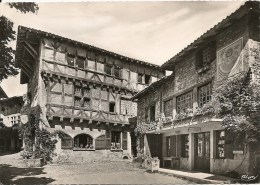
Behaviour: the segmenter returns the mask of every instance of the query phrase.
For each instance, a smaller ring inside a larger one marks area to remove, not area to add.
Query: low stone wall
[[[76,163],[87,162],[96,161],[111,160],[109,161],[118,160],[129,159],[132,157],[125,151],[114,151],[106,150],[86,151],[79,151],[67,150],[63,150],[54,158],[53,162],[60,163]]]

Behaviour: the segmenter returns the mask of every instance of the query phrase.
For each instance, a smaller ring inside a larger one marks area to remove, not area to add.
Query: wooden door
[[[194,166],[195,170],[202,171],[210,172],[210,132],[205,132],[203,133],[199,133],[195,134],[195,151],[194,149],[195,155],[195,161]]]
[[[151,153],[151,157],[158,157],[162,163],[162,135],[160,134],[148,134],[146,135],[147,137],[148,145]]]

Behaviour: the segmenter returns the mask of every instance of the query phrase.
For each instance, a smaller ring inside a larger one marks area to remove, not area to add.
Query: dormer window
[[[208,44],[199,50],[196,55],[196,65],[197,69],[200,69],[204,67],[209,65],[210,63],[216,59],[216,43],[214,42],[212,42]]]

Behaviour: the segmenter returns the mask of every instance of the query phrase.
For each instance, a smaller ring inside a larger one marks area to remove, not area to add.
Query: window
[[[150,84],[151,80],[151,76],[149,75],[145,75],[145,84],[148,85]]]
[[[75,56],[70,54],[67,54],[67,64],[70,66],[74,66],[74,62]]]
[[[138,74],[138,83],[142,84],[143,82],[143,74]]]
[[[78,56],[76,61],[76,65],[79,69],[80,68],[84,69],[85,58],[83,57]]]
[[[172,135],[174,136],[170,136],[166,137],[166,143],[167,147],[166,148],[167,156],[170,157],[176,157],[177,152],[176,151],[177,148],[176,145],[177,147],[176,143],[177,139],[176,141],[176,135]]]
[[[232,133],[228,131],[220,130],[221,131],[216,131],[216,158],[223,158],[230,159],[234,159],[234,155],[233,152],[235,150],[241,151],[245,150],[243,148],[244,135],[235,135]]]
[[[177,113],[186,112],[187,112],[187,109],[192,109],[193,107],[193,91],[191,91],[189,92],[177,97]]]
[[[187,134],[183,135],[181,135],[181,157],[186,158],[190,157],[189,156],[189,135]]]
[[[121,78],[120,72],[120,68],[116,67],[114,69],[114,76],[119,78],[120,76]]]
[[[107,64],[106,66],[105,64],[105,73],[109,75],[112,75],[112,66]]]
[[[216,150],[217,153],[216,158],[224,158],[225,156],[225,131],[221,130],[223,131],[217,131],[216,134],[216,143],[217,141],[216,145],[217,149]]]
[[[89,109],[91,108],[90,101],[90,99],[85,97],[83,103],[83,107]]]
[[[121,114],[126,115],[130,115],[131,105],[131,101],[125,100],[121,100]]]
[[[164,113],[165,117],[169,117],[172,116],[173,110],[173,100],[171,99],[164,102]]]
[[[215,60],[216,56],[216,46],[215,42],[212,42],[210,43],[201,49],[197,52],[196,61],[196,66],[197,68],[201,68],[206,66],[214,60]]]
[[[198,103],[199,107],[203,107],[203,105],[207,103],[211,100],[212,90],[212,84],[210,83],[207,84],[198,88]]]
[[[154,105],[150,107],[150,119],[151,123],[153,121],[155,121],[155,105]]]
[[[79,107],[83,106],[81,104],[81,98],[77,97],[74,97],[74,106]]]
[[[115,112],[115,102],[110,102],[109,105],[109,112]]]
[[[149,115],[149,110],[147,106],[145,109],[145,120],[148,124],[149,120],[149,118],[148,113]]]
[[[85,134],[80,134],[76,136],[75,135],[74,142],[74,149],[77,150],[90,150],[94,149],[93,142],[92,136],[91,138],[89,135]]]
[[[139,73],[138,72],[138,77],[137,81],[139,84],[143,84],[148,85],[151,83],[151,76],[150,75],[146,75]]]
[[[166,137],[166,146],[167,144],[166,150],[167,152],[167,156],[171,156],[171,137]]]
[[[111,149],[121,149],[121,132],[119,131],[112,131],[111,134]]]
[[[74,90],[75,96],[82,97],[82,88],[78,86],[75,86]]]

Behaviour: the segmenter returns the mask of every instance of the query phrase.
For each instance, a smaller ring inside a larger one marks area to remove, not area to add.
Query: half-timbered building
[[[21,26],[19,26],[17,41],[16,62],[21,68],[21,84],[28,83],[28,92],[30,100],[32,106],[40,105],[42,112],[43,127],[51,131],[58,130],[62,130],[67,135],[60,139],[56,147],[58,157],[63,155],[68,157],[68,160],[80,161],[107,158],[113,158],[118,159],[131,157],[131,142],[129,118],[136,116],[137,112],[137,108],[136,103],[130,100],[133,95],[164,76],[164,71],[159,68],[159,66],[127,57],[80,42],[53,34]]]

